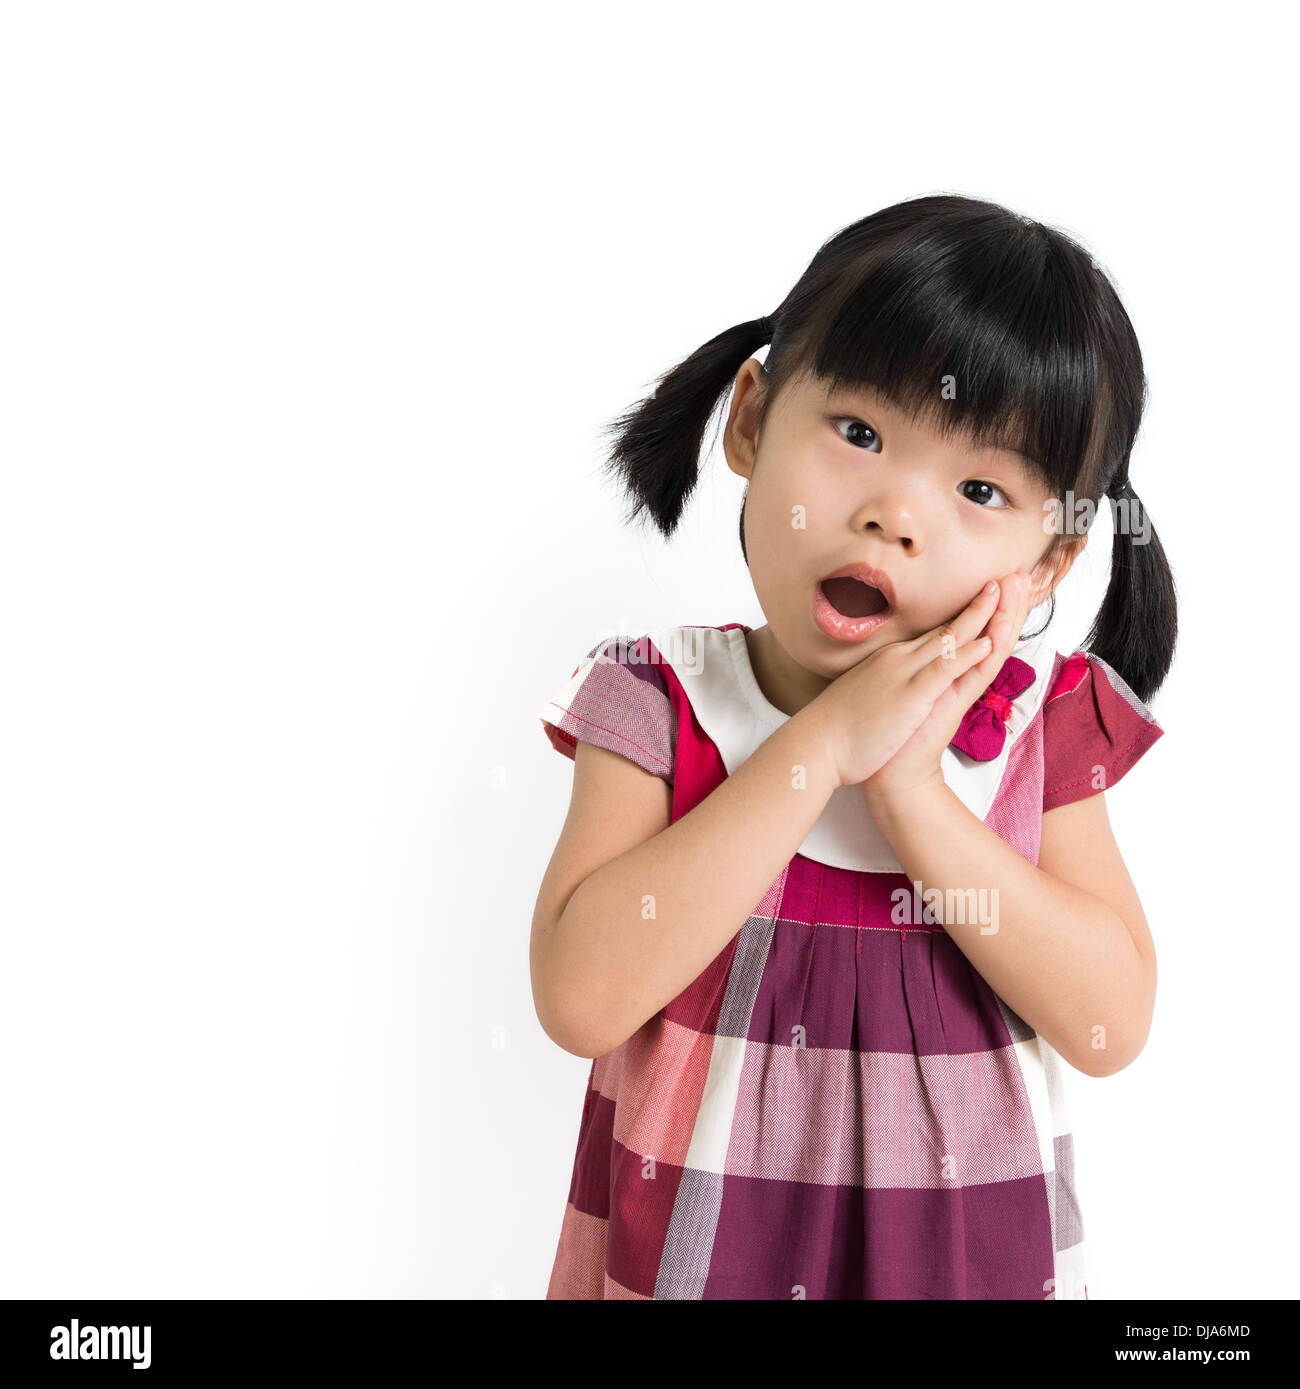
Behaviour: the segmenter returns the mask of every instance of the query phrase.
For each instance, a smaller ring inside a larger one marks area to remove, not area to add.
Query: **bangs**
[[[1031,226],[1017,223],[1011,231],[1001,218],[993,235],[971,235],[972,228],[938,223],[887,246],[877,246],[827,289],[809,323],[803,358],[808,373],[831,395],[869,390],[914,420],[977,449],[1000,448],[1022,455],[1032,473],[1058,494],[1098,467],[1097,449],[1108,433],[1109,393],[1098,345],[1098,325],[1088,320],[1088,298],[1068,262],[1054,258],[1054,247]]]

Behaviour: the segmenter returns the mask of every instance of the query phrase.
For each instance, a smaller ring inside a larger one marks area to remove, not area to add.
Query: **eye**
[[[970,500],[974,501],[984,509],[1005,509],[1011,505],[1011,501],[1007,494],[993,484],[980,480],[971,479],[961,485],[963,489],[970,488],[980,489],[977,496],[972,496],[968,493],[964,493]],[[1005,499],[1004,505],[991,507],[985,506],[985,497],[988,492],[997,493]]]
[[[838,427],[842,422],[856,428],[857,432],[852,438],[842,433],[841,436],[856,444],[865,444],[868,449],[875,445],[877,452],[880,441],[878,434],[869,426],[860,420],[852,417],[837,417],[832,422],[839,433]]]

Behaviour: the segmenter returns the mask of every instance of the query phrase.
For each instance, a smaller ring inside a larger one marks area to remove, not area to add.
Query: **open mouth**
[[[820,580],[814,587],[811,608],[812,621],[821,632],[835,641],[846,643],[860,643],[881,631],[896,616],[887,592],[892,590],[891,580],[887,574],[868,565],[855,563],[845,566],[838,572]],[[887,587],[878,587],[868,580],[878,580]]]
[[[858,579],[847,576],[822,579],[820,586],[827,601],[841,616],[857,619],[873,616],[886,610],[889,605],[885,595],[879,590]]]

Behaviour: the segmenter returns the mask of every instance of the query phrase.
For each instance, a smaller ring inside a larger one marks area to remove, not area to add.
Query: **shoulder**
[[[573,665],[568,678],[537,712],[550,745],[572,759],[580,740],[624,756],[653,775],[668,779],[672,777],[677,726],[677,716],[671,686],[671,664],[662,648],[676,628],[663,633],[617,634],[600,639]]]
[[[1044,772],[1043,807],[1045,811],[1104,790],[1118,782],[1165,732],[1149,707],[1137,697],[1118,672],[1093,652],[1081,650],[1058,656],[1057,668],[1043,706]]]

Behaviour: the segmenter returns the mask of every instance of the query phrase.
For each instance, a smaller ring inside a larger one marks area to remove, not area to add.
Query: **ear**
[[[723,435],[723,447],[728,467],[736,474],[747,479],[752,477],[758,447],[756,408],[766,388],[761,363],[751,357],[742,364],[737,374],[726,424]]]

